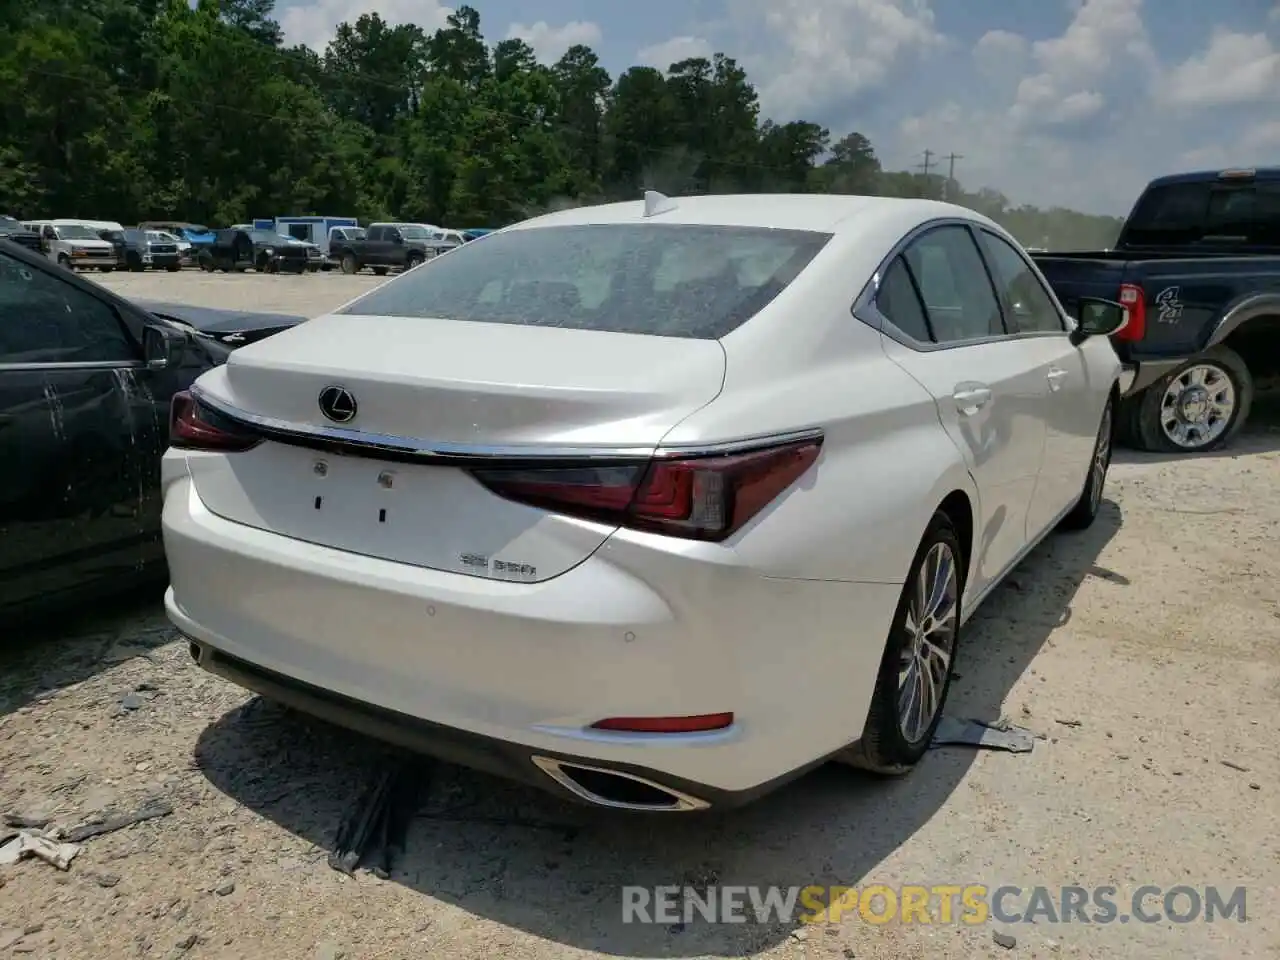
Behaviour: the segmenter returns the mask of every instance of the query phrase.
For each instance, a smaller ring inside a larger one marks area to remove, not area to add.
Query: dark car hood
[[[138,306],[160,317],[176,321],[191,328],[199,335],[233,347],[257,341],[303,322],[308,318],[297,315],[251,312],[192,306],[183,304],[149,301],[135,301]]]

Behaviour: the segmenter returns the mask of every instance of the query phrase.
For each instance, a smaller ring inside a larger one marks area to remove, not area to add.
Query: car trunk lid
[[[199,392],[224,413],[300,435],[304,444],[278,433],[248,452],[188,458],[199,495],[211,511],[228,519],[324,546],[433,569],[525,582],[554,577],[590,556],[615,527],[562,516],[502,499],[456,464],[387,458],[386,447],[466,453],[483,463],[498,456],[595,451],[603,447],[644,455],[679,421],[715,398],[724,382],[725,354],[717,341],[444,320],[329,315],[245,347],[199,381]],[[354,401],[354,415],[338,423],[321,412],[320,395],[329,387],[342,387]],[[323,438],[343,442],[342,454],[323,450]]]

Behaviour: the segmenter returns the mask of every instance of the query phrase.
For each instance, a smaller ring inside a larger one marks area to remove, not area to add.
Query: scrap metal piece
[[[38,858],[63,871],[68,870],[72,862],[82,849],[78,844],[71,842],[58,842],[32,831],[21,831],[17,836],[0,846],[0,865],[9,865],[31,856]]]
[[[117,831],[141,822],[170,815],[174,810],[172,804],[165,800],[153,799],[130,813],[111,815],[98,822],[82,825],[66,832],[65,839],[72,843],[79,843],[85,840]]]
[[[965,720],[944,716],[936,729],[931,745],[934,749],[945,746],[967,746],[1016,753],[1026,753],[1033,751],[1035,736],[1030,730],[1010,725],[996,725],[977,720]]]
[[[377,771],[373,780],[340,826],[327,862],[331,868],[350,875],[368,858],[375,873],[384,877],[389,875],[395,856],[404,852],[409,828],[418,806],[422,791],[429,781],[430,766],[417,757],[403,757]]]

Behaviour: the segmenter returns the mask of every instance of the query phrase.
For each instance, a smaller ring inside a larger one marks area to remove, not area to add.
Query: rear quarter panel
[[[1129,347],[1133,359],[1190,356],[1200,351],[1209,343],[1217,326],[1235,307],[1260,294],[1280,294],[1280,256],[1252,256],[1248,257],[1214,257],[1140,261],[1133,264],[1133,278],[1143,286],[1147,307],[1145,337]]]
[[[721,341],[726,351],[725,387],[716,399],[681,422],[664,439],[664,444],[694,444],[820,427],[826,436],[820,458],[805,476],[730,541],[736,559],[770,577],[901,584],[925,529],[938,504],[953,490],[964,490],[977,514],[976,492],[962,457],[942,427],[933,397],[885,355],[880,333],[852,316],[851,306],[896,235],[883,246],[869,244],[863,252],[835,249],[811,276],[808,271],[761,314]]]

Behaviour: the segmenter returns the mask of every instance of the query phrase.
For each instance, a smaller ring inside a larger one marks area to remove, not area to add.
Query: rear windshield
[[[522,229],[485,236],[485,242],[462,245],[351,303],[341,313],[386,316],[423,317],[716,340],[738,327],[774,299],[801,272],[828,241],[831,234],[779,229],[692,225],[604,224]]]
[[[1215,182],[1178,183],[1154,187],[1145,192],[1125,226],[1120,242],[1124,246],[1173,246],[1195,244],[1231,244],[1247,246],[1280,246],[1280,181],[1235,184]]]

